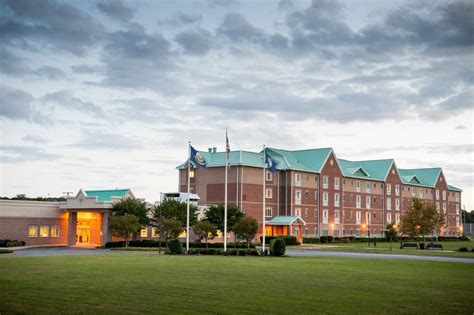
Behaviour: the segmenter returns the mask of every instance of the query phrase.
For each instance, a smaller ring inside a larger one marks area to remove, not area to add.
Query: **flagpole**
[[[225,184],[224,195],[225,193],[224,200],[224,253],[227,253],[227,192],[228,172],[228,143],[227,128],[226,131],[226,143],[225,164]]]
[[[188,145],[188,159],[187,180],[187,204],[186,225],[186,254],[190,253],[189,252],[189,235],[190,215],[190,175],[191,155],[191,143],[189,140]]]
[[[266,164],[266,158],[265,145],[263,145],[263,163],[264,161],[263,170],[263,191],[262,198],[263,196],[262,209],[263,215],[262,234],[262,251],[264,255],[265,253],[265,238],[266,226],[265,221],[266,215],[265,217],[266,197],[266,180],[265,176]]]

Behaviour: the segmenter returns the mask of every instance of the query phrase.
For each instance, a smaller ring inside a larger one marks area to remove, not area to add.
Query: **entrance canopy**
[[[295,236],[299,242],[302,242],[302,227],[307,223],[298,216],[276,216],[266,223],[266,229],[265,234],[268,236]]]
[[[303,220],[298,216],[277,216],[273,218],[271,218],[273,219],[265,224],[272,225],[295,225],[293,224],[300,225],[306,225],[306,222]]]

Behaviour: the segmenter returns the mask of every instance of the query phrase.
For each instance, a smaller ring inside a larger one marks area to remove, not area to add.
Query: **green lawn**
[[[0,284],[1,292],[0,313],[171,313],[278,313],[282,314],[295,313],[440,313],[472,314],[474,310],[474,286],[472,282],[474,264],[395,260],[331,258],[323,257],[287,257],[283,258],[265,257],[181,256],[172,256],[152,254],[117,253],[111,254],[76,256],[34,257],[4,257],[0,259]]]
[[[400,249],[400,243],[396,242],[392,243],[392,250],[390,250],[390,243],[383,242],[378,242],[376,247],[374,247],[372,242],[370,248],[367,242],[342,243],[318,244],[305,244],[301,246],[292,246],[288,248],[301,249],[314,249],[330,251],[342,251],[355,252],[372,253],[395,254],[422,255],[433,256],[461,257],[474,259],[474,252],[460,252],[458,251],[460,247],[467,247],[470,251],[474,246],[474,241],[449,241],[445,242],[436,242],[443,245],[443,251],[439,250],[418,250],[411,248]]]

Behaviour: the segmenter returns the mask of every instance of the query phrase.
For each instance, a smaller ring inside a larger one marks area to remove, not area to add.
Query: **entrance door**
[[[82,244],[89,244],[90,242],[90,227],[88,226],[78,226],[77,229],[77,243]]]

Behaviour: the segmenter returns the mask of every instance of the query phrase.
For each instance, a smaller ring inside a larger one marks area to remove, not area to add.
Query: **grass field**
[[[472,314],[474,310],[473,264],[395,260],[297,257],[276,258],[272,257],[173,256],[150,254],[138,254],[116,253],[112,255],[37,257],[4,257],[0,259],[0,284],[1,292],[0,313],[158,313],[281,313],[441,313]]]
[[[330,251],[340,251],[355,252],[372,253],[395,254],[399,254],[431,256],[461,257],[474,259],[474,252],[460,252],[458,251],[460,247],[467,247],[470,251],[474,246],[474,241],[449,241],[445,242],[436,242],[443,245],[443,251],[439,250],[418,250],[411,248],[400,249],[400,243],[396,242],[392,243],[392,250],[390,250],[390,244],[385,242],[378,242],[375,248],[372,242],[370,247],[368,247],[368,243],[364,242],[345,243],[315,244],[305,244],[301,246],[292,246],[289,248],[300,249],[314,249]]]

